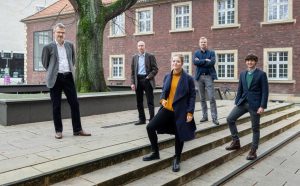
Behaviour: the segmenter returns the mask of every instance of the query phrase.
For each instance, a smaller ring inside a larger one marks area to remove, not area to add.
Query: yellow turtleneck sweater
[[[171,111],[174,111],[172,104],[173,104],[174,99],[178,84],[180,78],[182,73],[182,71],[180,72],[175,73],[173,70],[173,72],[171,86],[170,90],[169,95],[166,101],[167,101],[166,106],[165,104],[164,108]],[[187,113],[191,116],[193,116],[193,114],[191,113]],[[161,102],[165,99],[163,99],[159,102]]]

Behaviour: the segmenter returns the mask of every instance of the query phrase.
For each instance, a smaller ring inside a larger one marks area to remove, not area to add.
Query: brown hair
[[[245,59],[245,61],[247,61],[251,60],[257,62],[258,62],[258,57],[254,54],[248,54]]]

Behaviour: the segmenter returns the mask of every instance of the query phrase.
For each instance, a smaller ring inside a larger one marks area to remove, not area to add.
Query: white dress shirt
[[[58,52],[58,56],[59,68],[58,72],[61,73],[70,72],[70,69],[67,57],[66,50],[64,45],[65,44],[61,45],[56,41],[57,48]]]

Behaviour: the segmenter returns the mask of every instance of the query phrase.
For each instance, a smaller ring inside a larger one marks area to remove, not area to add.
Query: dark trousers
[[[73,78],[72,73],[63,74],[59,73],[56,81],[54,87],[50,89],[50,95],[52,103],[53,111],[53,117],[55,129],[56,132],[62,132],[63,130],[62,120],[61,115],[61,105],[62,91],[64,91],[71,109],[71,114],[73,130],[74,133],[78,132],[83,129],[82,128],[80,118],[79,104],[77,98],[77,94]]]
[[[145,79],[146,76],[138,76],[138,81],[136,89],[136,93],[137,107],[139,115],[139,120],[144,121],[146,120],[143,102],[144,90],[146,95],[149,112],[150,117],[150,121],[154,116],[154,101],[153,88],[150,83],[149,80]]]
[[[182,151],[184,143],[185,142],[180,141],[176,127],[175,119],[174,116],[174,112],[170,111],[166,109],[162,108],[155,116],[150,122],[147,126],[147,131],[151,146],[153,152],[158,153],[159,151],[157,134],[156,131],[160,128],[169,127],[173,127],[172,129],[168,129],[175,132],[175,154],[176,158],[180,158]]]
[[[253,136],[252,139],[252,148],[257,149],[258,147],[260,135],[260,114],[257,114],[257,111],[251,110],[248,103],[243,103],[243,104],[239,106],[235,106],[227,118],[227,122],[229,126],[229,127],[233,140],[239,140],[237,127],[236,126],[236,122],[239,117],[248,112],[250,113],[250,117],[251,119]]]

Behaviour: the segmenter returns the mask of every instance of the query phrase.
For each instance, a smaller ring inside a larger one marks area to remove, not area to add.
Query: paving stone
[[[96,184],[94,183],[93,183],[80,177],[75,177],[77,178],[73,178],[66,181],[62,183],[51,184],[53,185],[51,186],[93,186]]]
[[[0,163],[1,164],[0,169],[0,173],[6,172],[8,171],[15,170],[19,168],[26,167],[35,164],[46,162],[49,161],[46,159],[41,157],[34,154],[30,154],[32,155],[28,155],[15,158],[1,160]]]
[[[39,175],[41,172],[37,170],[30,167],[25,167],[27,168],[23,168],[16,170],[7,172],[0,174],[0,185],[1,185],[12,182],[14,181],[23,179],[34,176]]]

